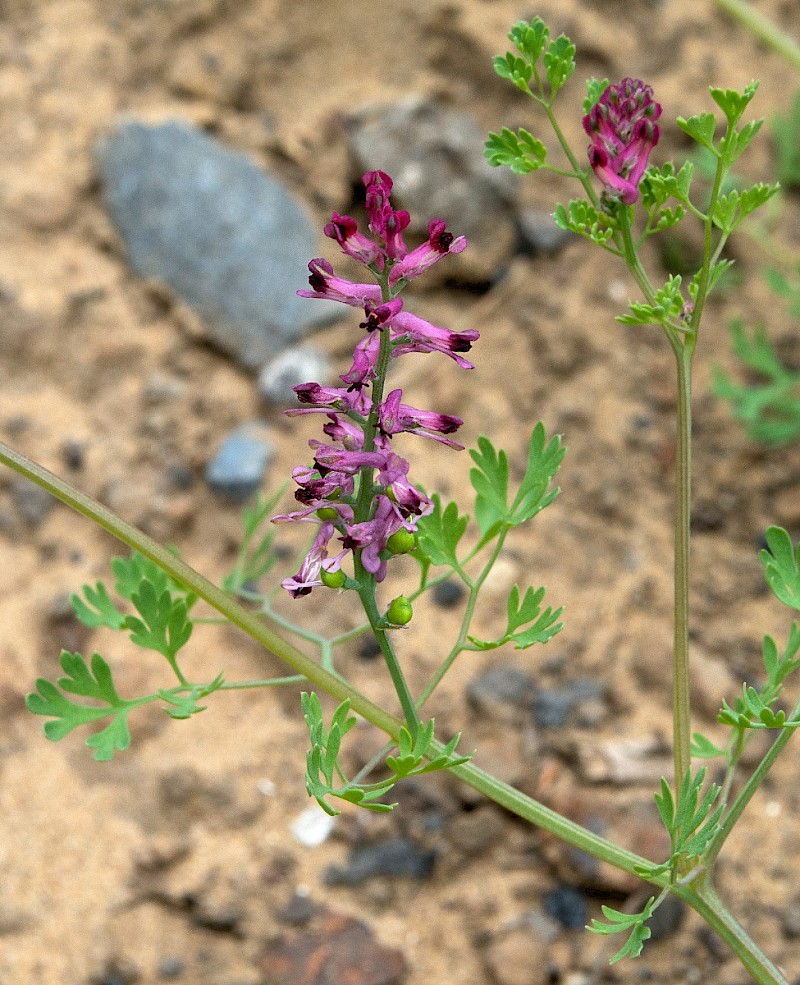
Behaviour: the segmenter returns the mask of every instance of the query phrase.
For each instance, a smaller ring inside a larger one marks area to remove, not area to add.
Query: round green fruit
[[[338,589],[344,586],[346,579],[346,574],[341,568],[333,571],[329,571],[322,569],[320,573],[320,578],[324,586],[333,589]]]
[[[387,541],[386,546],[390,553],[394,555],[406,554],[415,548],[417,541],[416,534],[405,528],[401,528],[389,537]]]
[[[404,596],[399,596],[392,601],[387,609],[386,616],[388,622],[393,625],[399,626],[403,626],[409,623],[413,615],[413,609],[410,601]]]

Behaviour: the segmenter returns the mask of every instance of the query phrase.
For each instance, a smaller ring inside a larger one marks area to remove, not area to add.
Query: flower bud
[[[389,623],[396,626],[403,626],[409,623],[413,615],[413,609],[410,601],[404,596],[398,596],[390,604],[386,613],[386,618]]]
[[[390,536],[386,543],[386,547],[392,555],[397,555],[409,553],[415,548],[417,541],[416,534],[404,527],[403,527]]]

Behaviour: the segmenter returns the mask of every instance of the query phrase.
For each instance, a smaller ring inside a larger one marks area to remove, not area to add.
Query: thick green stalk
[[[692,345],[688,343],[674,347],[677,370],[677,407],[674,574],[673,713],[673,731],[675,774],[675,789],[679,789],[690,768],[691,719],[689,673],[689,579],[690,557],[691,463],[691,377]]]
[[[785,59],[796,71],[800,72],[800,46],[787,34],[770,21],[763,12],[755,9],[743,0],[716,0],[718,5],[742,24],[757,38],[764,42]]]

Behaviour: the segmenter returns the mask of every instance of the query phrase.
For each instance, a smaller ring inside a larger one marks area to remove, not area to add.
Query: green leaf
[[[692,758],[702,758],[709,759],[726,755],[725,748],[718,747],[706,737],[699,733],[694,733],[692,737],[691,754]]]
[[[234,569],[223,579],[222,586],[225,591],[235,593],[256,582],[261,578],[274,566],[276,559],[273,547],[275,539],[275,531],[271,524],[261,536],[257,536],[260,527],[270,519],[285,491],[285,484],[271,497],[265,498],[259,490],[253,503],[244,507],[242,511],[243,538]]]
[[[727,162],[731,164],[736,161],[746,149],[760,130],[763,124],[764,120],[756,120],[750,122],[738,130],[734,129],[724,136],[720,143],[720,151]]]
[[[672,275],[662,289],[656,291],[653,304],[637,303],[629,303],[631,314],[616,317],[617,321],[622,324],[635,325],[662,325],[667,324],[680,317],[685,303],[681,290],[682,280],[681,275]]]
[[[182,595],[187,598],[187,608],[191,606],[197,598],[175,581],[158,565],[153,561],[134,551],[128,559],[120,557],[113,558],[111,562],[112,569],[117,578],[116,590],[121,597],[131,601],[134,594],[138,592],[140,584],[144,581],[149,581],[159,594],[165,590],[169,590],[172,594]]]
[[[731,89],[724,90],[720,88],[710,87],[710,91],[712,98],[725,115],[730,125],[734,126],[739,122],[747,106],[754,96],[760,84],[756,81],[751,81],[741,93]]]
[[[51,718],[44,726],[45,736],[53,742],[63,738],[78,726],[87,725],[111,716],[112,720],[108,726],[86,740],[86,744],[95,750],[94,759],[101,761],[111,760],[115,751],[125,750],[130,745],[130,734],[126,717],[141,701],[124,702],[117,694],[108,665],[98,653],[92,655],[90,667],[80,654],[62,651],[60,662],[66,676],[58,680],[58,686],[42,678],[36,681],[37,690],[26,697],[26,705],[32,713]],[[79,704],[66,697],[64,692],[105,702],[101,706]]]
[[[193,715],[205,710],[206,706],[198,703],[224,684],[223,674],[219,674],[210,684],[202,685],[191,685],[188,690],[184,687],[161,690],[157,693],[169,707],[165,708],[168,715],[177,720],[187,719]]]
[[[543,62],[553,97],[559,91],[574,72],[576,48],[569,38],[562,34],[551,42],[544,54]]]
[[[680,129],[696,142],[716,155],[718,154],[714,144],[714,137],[717,123],[714,115],[708,111],[689,118],[678,117],[676,122]]]
[[[655,907],[655,897],[650,897],[643,910],[635,914],[626,914],[605,905],[600,906],[603,915],[608,922],[604,923],[594,918],[587,929],[594,933],[602,935],[611,935],[631,931],[623,947],[609,960],[611,965],[626,957],[634,958],[639,956],[643,948],[644,943],[651,935],[650,929],[646,926],[646,922],[653,914]]]
[[[608,214],[598,212],[591,203],[585,200],[578,199],[569,201],[567,208],[559,203],[556,207],[554,214],[554,221],[559,228],[573,232],[601,246],[605,246],[614,234],[615,228],[613,218]]]
[[[589,114],[591,110],[597,103],[609,85],[609,80],[606,78],[599,80],[593,78],[586,80],[587,95],[583,102],[583,115]]]
[[[764,568],[765,578],[771,590],[778,600],[795,609],[800,611],[800,545],[794,550],[788,532],[779,526],[771,526],[766,533],[767,549],[760,551],[759,557]]]
[[[557,473],[563,460],[566,450],[561,444],[560,436],[556,435],[548,443],[543,423],[539,422],[535,425],[530,438],[526,471],[511,507],[509,521],[512,526],[519,525],[531,519],[542,510],[552,503],[560,492],[558,488],[550,489],[550,483]]]
[[[125,615],[119,611],[110,597],[106,588],[102,582],[97,582],[94,588],[85,584],[82,589],[85,600],[77,594],[73,594],[70,598],[71,605],[79,621],[90,628],[105,627],[118,630],[124,626]]]
[[[662,207],[669,198],[673,198],[685,205],[690,205],[690,191],[694,168],[693,162],[687,160],[676,173],[672,162],[667,162],[660,167],[652,166],[648,167],[643,176],[640,186],[643,204],[652,211]]]
[[[451,502],[442,510],[441,499],[437,493],[432,496],[434,507],[432,513],[418,519],[417,525],[418,545],[417,550],[427,557],[432,564],[458,567],[457,547],[466,529],[469,519],[467,515],[459,516],[457,504]]]
[[[470,470],[470,481],[476,494],[475,509],[475,518],[484,537],[497,526],[506,520],[508,515],[508,486],[509,474],[508,459],[505,452],[496,450],[488,437],[479,436],[476,449],[470,449],[469,453],[477,467]]]
[[[516,56],[508,52],[505,56],[496,56],[493,61],[493,66],[497,75],[511,82],[522,91],[529,92],[529,83],[533,70],[532,65],[525,59]]]
[[[546,47],[549,36],[549,29],[541,18],[535,17],[529,22],[521,21],[514,25],[509,33],[508,37],[520,53],[524,55],[533,63],[537,61]]]
[[[563,628],[563,623],[557,622],[563,611],[561,607],[555,610],[549,607],[542,611],[541,605],[545,592],[543,587],[536,590],[529,586],[521,602],[519,586],[513,585],[507,601],[507,625],[504,634],[496,641],[484,641],[471,636],[468,638],[475,648],[482,651],[496,649],[509,643],[513,643],[516,649],[526,649],[537,643],[546,643]]]
[[[729,401],[734,416],[744,422],[750,439],[772,444],[786,443],[800,435],[800,373],[789,371],[781,363],[763,327],[756,327],[749,337],[740,321],[730,325],[734,353],[747,368],[766,378],[766,383],[746,386],[737,385],[720,367],[713,371],[713,389],[715,394]]]
[[[143,648],[155,650],[165,656],[169,661],[174,661],[176,654],[188,642],[194,626],[188,616],[186,601],[182,598],[174,599],[166,587],[159,593],[153,583],[146,579],[140,582],[137,592],[132,593],[131,599],[141,618],[128,615],[123,626],[130,630],[130,637],[132,641]]]
[[[483,152],[492,166],[508,166],[515,174],[526,174],[539,169],[544,165],[547,153],[544,144],[522,127],[516,132],[504,127],[500,134],[490,133]]]

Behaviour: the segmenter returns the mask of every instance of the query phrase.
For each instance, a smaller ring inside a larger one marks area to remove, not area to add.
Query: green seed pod
[[[413,615],[413,609],[410,601],[404,596],[399,596],[392,601],[389,606],[386,613],[386,618],[391,625],[402,626],[409,623]]]
[[[346,579],[346,574],[341,568],[333,571],[329,571],[322,569],[320,573],[320,578],[324,586],[333,589],[338,589],[344,586]]]
[[[394,555],[405,554],[413,550],[416,545],[417,541],[415,533],[405,528],[401,528],[389,537],[387,541],[386,546],[390,553]]]
[[[337,510],[331,507],[321,507],[316,512],[317,517],[323,521],[334,521],[338,518],[338,514]]]

